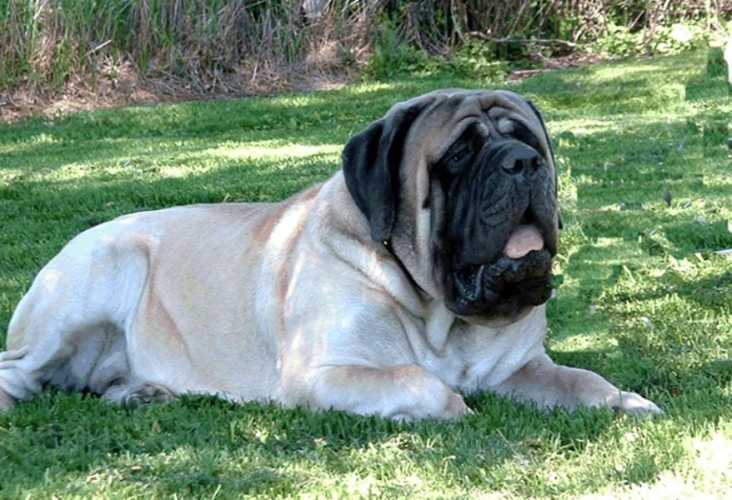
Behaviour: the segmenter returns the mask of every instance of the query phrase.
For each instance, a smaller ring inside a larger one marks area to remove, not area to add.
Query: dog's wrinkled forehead
[[[417,148],[425,155],[428,162],[435,162],[442,156],[452,143],[458,139],[468,126],[475,123],[484,128],[485,135],[489,137],[497,132],[503,134],[511,134],[517,122],[523,124],[537,139],[542,149],[541,153],[546,159],[551,159],[550,147],[541,120],[533,106],[519,95],[509,91],[469,91],[456,89],[436,91],[402,103],[398,107],[407,107],[424,104],[424,108],[413,124],[409,135],[420,140]]]
[[[488,148],[494,140],[516,140],[523,142],[543,156],[549,173],[556,177],[551,147],[540,113],[530,102],[509,91],[476,91],[448,89],[437,91],[394,105],[386,115],[349,139],[342,153],[343,174],[351,197],[369,222],[372,239],[386,242],[391,236],[401,203],[402,209],[405,202],[417,207],[416,199],[424,200],[433,179],[432,167],[439,164],[442,157],[466,133],[472,137],[471,146],[482,144]],[[517,130],[514,135],[509,132],[513,122]],[[403,182],[409,178],[417,182]]]

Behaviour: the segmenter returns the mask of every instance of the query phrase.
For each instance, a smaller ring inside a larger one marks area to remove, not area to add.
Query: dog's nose
[[[538,152],[534,149],[520,142],[517,142],[507,149],[505,155],[500,163],[503,170],[510,174],[516,175],[522,172],[531,173],[539,168],[541,164],[541,158]]]

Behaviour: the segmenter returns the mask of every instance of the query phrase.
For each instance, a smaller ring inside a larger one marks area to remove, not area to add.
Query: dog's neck
[[[385,240],[381,242],[381,243],[391,255],[398,264],[402,271],[410,282],[415,288],[420,295],[424,297],[428,296],[427,292],[420,286],[409,271],[401,258],[397,254],[394,249],[392,245],[391,240]]]

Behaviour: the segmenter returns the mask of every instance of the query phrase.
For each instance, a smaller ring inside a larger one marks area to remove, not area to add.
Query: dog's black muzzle
[[[544,303],[552,295],[550,286],[552,258],[556,253],[557,237],[557,218],[554,179],[540,153],[532,147],[520,141],[508,139],[489,142],[482,149],[473,168],[454,181],[447,200],[447,235],[452,255],[447,281],[447,304],[452,311],[463,316],[478,315],[485,317],[515,317],[527,307]],[[521,226],[533,227],[541,237],[541,248],[534,248],[517,258],[511,258],[505,254],[509,240]]]

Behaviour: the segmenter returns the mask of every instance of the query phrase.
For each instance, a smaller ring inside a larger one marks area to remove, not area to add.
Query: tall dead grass
[[[96,96],[121,94],[131,96],[143,89],[177,96],[264,93],[290,88],[309,76],[348,72],[366,60],[372,43],[385,28],[400,35],[396,38],[433,53],[448,54],[468,38],[477,37],[497,43],[526,39],[538,41],[557,53],[575,50],[578,45],[600,36],[611,22],[646,28],[657,23],[682,18],[706,18],[710,23],[732,8],[732,0],[492,0],[323,0],[323,15],[305,18],[302,0],[0,0],[0,113],[4,97],[20,90],[28,95],[66,94],[77,91]]]
[[[354,63],[369,40],[370,21],[381,7],[381,2],[334,1],[320,20],[306,22],[301,9],[301,0],[215,0],[197,1],[173,0],[0,0],[0,89],[10,89],[20,86],[32,91],[58,90],[71,82],[84,80],[91,85],[113,85],[120,80],[132,77],[158,80],[172,86],[188,88],[192,92],[238,92],[245,88],[260,86],[277,89],[290,77],[309,71],[324,71]]]

